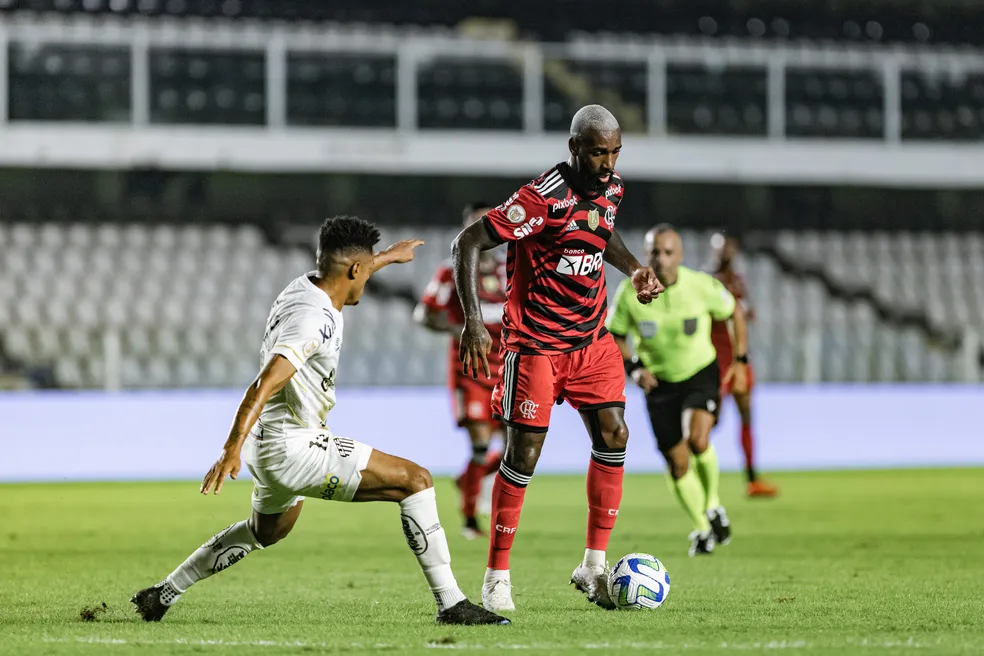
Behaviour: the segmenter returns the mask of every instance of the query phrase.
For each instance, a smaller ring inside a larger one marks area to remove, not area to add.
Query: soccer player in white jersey
[[[352,439],[334,436],[327,426],[327,415],[335,404],[335,382],[343,331],[342,307],[357,304],[371,274],[389,264],[411,262],[420,240],[405,240],[374,254],[380,235],[373,225],[357,218],[338,217],[325,220],[320,231],[316,270],[293,280],[277,298],[270,312],[261,350],[262,370],[244,394],[221,455],[201,483],[201,494],[219,493],[227,475],[235,480],[241,468],[241,455],[254,479],[251,517],[227,527],[204,543],[159,584],[137,592],[131,600],[144,620],[157,622],[190,586],[237,563],[253,551],[269,547],[288,535],[299,517],[304,496],[337,501],[390,501],[399,503],[404,535],[424,574],[438,605],[438,624],[509,624],[509,620],[470,602],[460,590],[451,569],[448,543],[440,522],[430,472],[414,463],[379,451]]]

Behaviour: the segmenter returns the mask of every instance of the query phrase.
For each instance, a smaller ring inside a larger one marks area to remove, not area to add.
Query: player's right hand
[[[466,321],[465,325],[461,333],[459,352],[459,359],[463,366],[463,373],[477,379],[480,370],[484,372],[486,378],[491,378],[491,373],[488,361],[488,354],[491,350],[492,344],[492,339],[490,334],[482,323],[470,323]]]
[[[241,461],[239,453],[232,453],[228,451],[223,451],[223,453],[206,475],[202,483],[200,490],[203,495],[207,495],[214,489],[215,494],[219,493],[227,476],[235,481],[241,468]]]
[[[658,382],[654,375],[650,371],[643,367],[640,367],[631,373],[632,380],[648,394],[658,386]]]

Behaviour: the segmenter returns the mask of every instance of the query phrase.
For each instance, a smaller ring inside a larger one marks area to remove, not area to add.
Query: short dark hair
[[[326,272],[330,269],[331,260],[335,255],[357,252],[373,252],[376,245],[380,240],[380,232],[372,223],[353,216],[336,216],[325,219],[320,228],[317,257],[317,263],[319,271]]]

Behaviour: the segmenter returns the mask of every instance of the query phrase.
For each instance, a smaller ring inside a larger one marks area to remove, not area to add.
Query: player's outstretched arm
[[[651,267],[643,267],[627,248],[617,231],[613,231],[604,253],[604,259],[630,278],[638,299],[641,303],[648,304],[664,290]]]
[[[243,443],[270,397],[284,387],[296,372],[294,365],[286,358],[278,354],[273,356],[246,391],[237,411],[231,430],[223,448],[222,454],[206,475],[199,491],[206,495],[213,491],[218,495],[227,476],[236,480],[241,467],[241,451]]]
[[[452,246],[452,261],[454,280],[464,314],[465,322],[461,335],[459,358],[463,365],[463,370],[466,375],[470,372],[474,378],[478,378],[479,366],[487,378],[491,378],[491,373],[487,358],[492,346],[492,339],[484,325],[478,294],[479,262],[481,252],[494,248],[500,244],[491,237],[484,221],[478,221],[465,228],[457,237]]]
[[[397,263],[406,263],[412,261],[414,257],[414,249],[425,243],[418,239],[409,239],[400,241],[374,255],[373,262],[372,273],[375,273],[386,266]]]

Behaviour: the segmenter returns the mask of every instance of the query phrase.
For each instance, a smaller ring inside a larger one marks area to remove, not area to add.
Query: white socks
[[[263,548],[258,542],[250,529],[247,521],[243,520],[228,527],[214,536],[194,552],[160,584],[162,602],[166,605],[172,605],[193,584],[225,569],[241,560],[253,550]]]
[[[585,549],[585,553],[583,561],[583,564],[588,567],[606,567],[606,552],[601,550]]]
[[[450,566],[450,554],[445,532],[441,525],[437,512],[435,489],[429,488],[412,495],[400,502],[402,528],[408,544],[415,555],[438,605],[439,611],[452,607],[466,598],[458,586]]]

